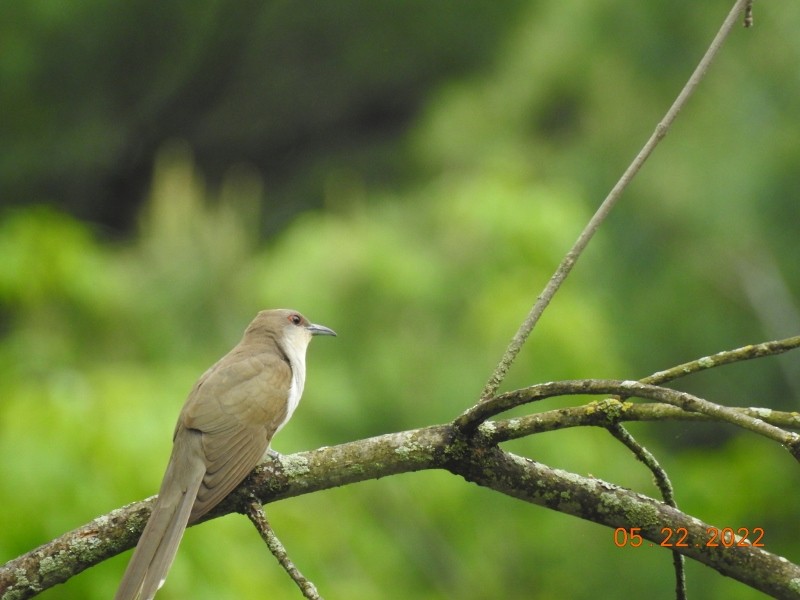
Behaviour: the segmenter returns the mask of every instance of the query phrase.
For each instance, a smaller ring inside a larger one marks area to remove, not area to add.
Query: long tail
[[[131,559],[115,596],[115,600],[152,600],[158,589],[162,586],[173,561],[191,513],[192,508],[206,470],[200,445],[200,432],[182,429],[177,433],[171,456],[156,503]]]

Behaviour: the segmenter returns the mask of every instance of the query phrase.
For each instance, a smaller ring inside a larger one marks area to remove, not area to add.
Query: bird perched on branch
[[[115,600],[151,600],[164,582],[187,524],[196,521],[224,499],[255,467],[267,453],[273,436],[284,426],[296,409],[303,391],[306,371],[305,354],[311,338],[316,335],[336,335],[333,330],[310,322],[294,309],[262,310],[248,326],[241,341],[228,353],[202,375],[191,391],[181,411],[173,436],[173,449],[155,504],[115,596]]]

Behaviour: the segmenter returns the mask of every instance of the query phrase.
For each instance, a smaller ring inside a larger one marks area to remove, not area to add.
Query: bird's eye
[[[302,321],[302,317],[299,315],[295,313],[296,314],[292,314],[289,318],[290,322],[295,325],[299,325]]]

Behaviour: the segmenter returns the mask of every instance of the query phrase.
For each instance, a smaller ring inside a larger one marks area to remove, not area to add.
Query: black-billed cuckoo
[[[192,389],[182,409],[173,436],[173,450],[153,509],[115,596],[115,600],[150,600],[164,582],[187,524],[196,521],[220,502],[249,474],[268,452],[272,437],[285,425],[298,405],[304,387],[306,349],[313,335],[336,335],[333,330],[310,322],[294,309],[262,310],[248,326],[239,344],[203,374]]]

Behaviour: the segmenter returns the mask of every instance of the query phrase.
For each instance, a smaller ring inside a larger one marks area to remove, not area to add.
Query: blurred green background
[[[286,453],[449,420],[473,402],[514,331],[561,257],[681,88],[732,2],[535,1],[341,2],[313,6],[282,2],[33,1],[6,5],[0,24],[0,444],[0,561],[6,561],[115,507],[156,493],[178,410],[195,379],[234,344],[258,309],[289,305],[340,334],[312,344],[304,402],[272,447]],[[554,301],[513,368],[504,389],[565,377],[633,378],[719,350],[798,333],[800,186],[800,4],[757,3],[754,30],[737,28],[699,90]],[[671,556],[662,551],[614,547],[613,531],[500,496],[444,473],[428,472],[385,479],[269,505],[270,520],[298,565],[329,598],[672,598]],[[798,468],[776,445],[730,427],[692,424],[635,424],[630,427],[671,472],[681,508],[720,527],[763,527],[768,549],[800,562],[797,510]],[[231,516],[188,531],[160,599],[300,597],[244,518]],[[648,473],[602,430],[576,430],[543,435],[508,446],[537,460],[655,495]],[[797,410],[800,387],[798,357],[791,354],[695,375],[678,386],[720,403]],[[42,594],[41,598],[110,598],[130,555],[125,554]],[[688,588],[704,598],[748,599],[762,595],[691,562]],[[577,403],[579,399],[551,400],[538,409]]]

